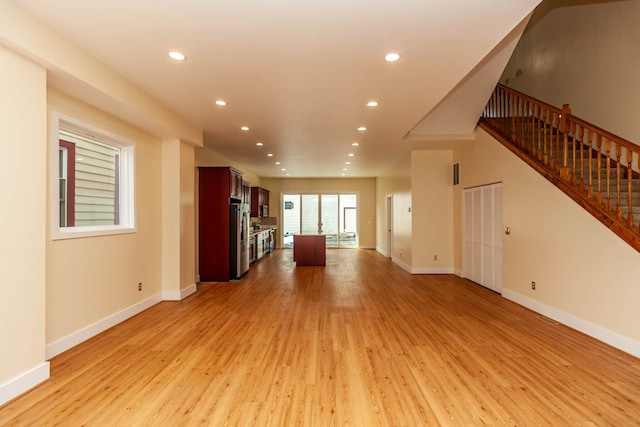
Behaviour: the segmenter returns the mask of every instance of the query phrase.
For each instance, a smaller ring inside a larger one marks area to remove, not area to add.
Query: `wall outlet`
[[[142,291],[143,290],[143,286],[142,282],[139,282],[138,285],[138,291]]]
[[[536,289],[536,283],[537,282],[533,281],[531,283],[531,289],[534,290]]]

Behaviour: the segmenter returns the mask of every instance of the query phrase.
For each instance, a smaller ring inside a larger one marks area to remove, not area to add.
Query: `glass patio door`
[[[283,247],[293,247],[293,235],[300,234],[322,234],[326,236],[326,247],[357,247],[357,196],[353,194],[284,194],[283,199],[283,215],[282,220],[283,234]]]
[[[332,194],[323,194],[321,197],[320,211],[321,215],[320,230],[320,234],[326,235],[326,247],[338,247],[339,243],[339,230],[338,195]]]

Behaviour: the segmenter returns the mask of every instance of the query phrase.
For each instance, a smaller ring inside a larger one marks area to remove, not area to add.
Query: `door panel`
[[[473,281],[497,292],[502,292],[502,266],[503,262],[502,235],[503,224],[502,213],[502,184],[498,183],[464,190],[463,203],[463,275]]]
[[[339,208],[338,195],[334,194],[323,194],[321,197],[321,201],[320,210],[321,214],[320,233],[326,236],[326,247],[338,247],[339,223],[339,214],[338,210]]]
[[[300,234],[319,234],[319,214],[318,210],[319,196],[316,194],[301,194],[302,201],[301,204],[301,230]]]

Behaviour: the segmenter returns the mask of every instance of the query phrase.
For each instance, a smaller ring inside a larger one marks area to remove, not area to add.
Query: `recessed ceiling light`
[[[375,107],[378,106],[378,102],[374,101],[371,101],[367,103],[367,106],[371,107]]]
[[[352,163],[348,161],[344,163],[347,165],[350,165]]]
[[[176,51],[172,51],[168,53],[169,57],[177,61],[184,61],[186,58],[186,56],[180,52]]]
[[[281,171],[286,171],[286,168],[282,168]]]
[[[242,126],[241,129],[243,131],[248,131],[249,129],[250,128],[246,126]]]
[[[354,153],[349,153],[348,156],[350,157],[354,157],[355,156]]]
[[[346,176],[346,174],[344,173],[342,173],[341,176]]]
[[[257,142],[256,145],[258,146],[262,146],[265,145],[261,142]]]
[[[216,105],[221,106],[225,106],[227,105],[226,101],[222,100],[216,100],[215,103]]]
[[[360,127],[356,130],[361,131],[365,131],[367,128],[363,126],[361,127]]]
[[[390,62],[394,62],[398,60],[399,60],[400,56],[398,53],[390,53],[385,56],[385,61]]]
[[[348,171],[348,168],[343,168],[343,171]]]
[[[284,174],[287,176],[290,176],[290,174],[288,173]]]
[[[278,161],[275,162],[276,165],[280,165],[282,163]]]
[[[273,154],[272,153],[268,153],[267,156],[269,157],[273,157]]]
[[[354,142],[350,145],[354,146],[358,146],[361,145],[357,142]]]

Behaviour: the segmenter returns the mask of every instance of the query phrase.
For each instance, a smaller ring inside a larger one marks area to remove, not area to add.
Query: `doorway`
[[[283,247],[290,249],[293,245],[293,236],[300,234],[320,234],[326,236],[326,247],[331,248],[358,248],[357,220],[358,216],[358,195],[353,193],[335,193],[291,194],[283,194],[283,212],[282,218],[283,238]]]

